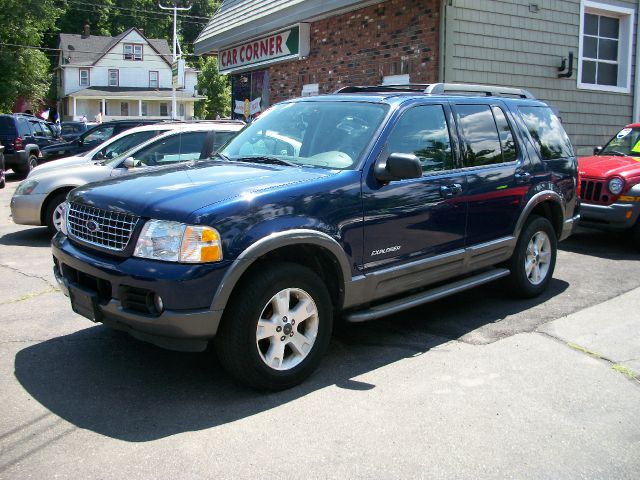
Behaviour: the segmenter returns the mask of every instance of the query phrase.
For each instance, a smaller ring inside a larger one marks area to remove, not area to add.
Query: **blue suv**
[[[551,109],[524,90],[480,85],[433,84],[424,86],[349,87],[335,94],[291,100],[274,105],[244,129],[211,159],[166,167],[144,175],[126,176],[77,188],[68,195],[63,230],[53,238],[54,271],[75,312],[165,348],[202,351],[212,339],[223,366],[239,380],[255,388],[279,390],[296,384],[313,372],[328,347],[334,319],[358,322],[379,318],[510,275],[509,289],[526,298],[543,293],[553,275],[558,241],[569,236],[578,217],[577,163],[569,138]]]

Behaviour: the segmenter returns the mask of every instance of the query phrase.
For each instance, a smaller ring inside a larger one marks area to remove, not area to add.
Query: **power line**
[[[97,7],[111,9],[125,10],[129,11],[149,13],[158,14],[165,16],[168,14],[163,14],[160,12],[137,8],[122,7],[114,5],[106,5],[77,0],[68,0],[69,2]],[[208,17],[193,15],[181,14],[177,14],[178,17],[201,19],[209,21],[211,19]]]
[[[146,18],[152,20],[165,20],[169,18],[167,15],[160,12],[156,12],[144,10],[147,14],[135,13],[142,10],[128,9],[124,7],[119,7],[119,8],[133,12],[131,13],[117,12],[122,16],[128,16],[134,18],[139,18],[137,17]],[[85,8],[77,4],[69,4],[70,8],[80,11],[91,13],[96,13],[95,9]],[[208,23],[207,21],[195,21],[184,19],[179,19],[183,23],[198,25],[204,25]],[[98,8],[102,8],[106,9],[115,8],[110,6],[93,4],[83,4],[80,5],[89,5]]]

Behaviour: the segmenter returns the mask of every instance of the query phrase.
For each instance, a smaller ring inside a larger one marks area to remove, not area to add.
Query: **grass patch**
[[[636,375],[633,371],[626,367],[620,364],[613,364],[611,368],[616,371],[626,376],[631,379],[635,379]]]
[[[602,356],[596,352],[590,350],[580,345],[573,343],[566,343],[569,347],[582,352],[600,359],[602,358]]]

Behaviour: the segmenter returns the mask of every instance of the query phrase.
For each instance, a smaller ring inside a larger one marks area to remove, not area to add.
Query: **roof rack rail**
[[[515,98],[534,99],[536,98],[528,91],[524,89],[490,85],[447,83],[436,83],[432,84],[408,84],[365,86],[352,86],[344,87],[334,92],[343,94],[350,93],[373,92],[406,92],[423,93],[431,95],[467,95],[490,96],[498,96]]]
[[[499,96],[517,98],[536,99],[529,91],[524,89],[491,85],[454,83],[435,83],[427,86],[423,93],[434,95],[459,94],[459,95],[474,94],[488,96]]]
[[[244,125],[247,123],[243,121],[238,119],[199,119],[197,120],[186,120],[183,122],[188,123],[212,123],[233,124],[239,124]]]

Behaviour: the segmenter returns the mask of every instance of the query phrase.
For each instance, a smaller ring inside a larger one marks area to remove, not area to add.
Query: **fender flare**
[[[564,204],[562,197],[556,192],[550,190],[546,190],[536,194],[530,198],[518,219],[514,232],[514,237],[518,239],[526,221],[535,207],[540,204],[546,201],[550,201],[557,204],[561,208],[562,217],[560,227],[561,229],[566,216]],[[560,235],[561,231],[557,233]]]
[[[343,249],[337,241],[327,234],[316,230],[306,229],[295,229],[274,233],[262,238],[245,249],[233,262],[225,274],[216,291],[211,306],[211,310],[222,312],[226,306],[233,290],[242,276],[257,259],[274,250],[290,245],[309,244],[325,248],[332,254],[338,263],[342,276],[342,283],[344,287],[351,278],[351,271],[349,261]]]

